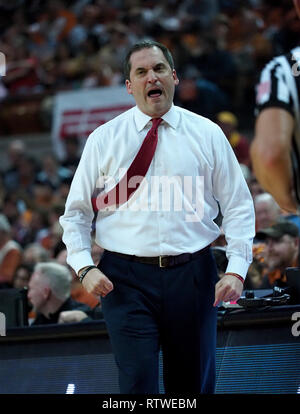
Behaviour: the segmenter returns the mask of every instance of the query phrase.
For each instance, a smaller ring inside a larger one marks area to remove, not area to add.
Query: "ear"
[[[43,290],[44,298],[44,299],[48,300],[51,295],[51,291],[50,287],[46,286],[45,286]]]
[[[177,86],[179,84],[179,80],[177,76],[176,70],[174,68],[172,72],[172,73],[174,81],[175,86]]]
[[[132,94],[131,82],[127,79],[125,82],[125,84],[128,94]]]

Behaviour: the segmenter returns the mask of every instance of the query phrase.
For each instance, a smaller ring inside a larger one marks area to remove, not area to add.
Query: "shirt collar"
[[[177,110],[173,103],[169,111],[165,114],[162,117],[163,120],[174,129],[176,129],[178,125],[180,116],[178,111]],[[151,117],[142,112],[136,105],[135,109],[134,118],[135,122],[138,132],[142,131],[145,127],[150,121]]]

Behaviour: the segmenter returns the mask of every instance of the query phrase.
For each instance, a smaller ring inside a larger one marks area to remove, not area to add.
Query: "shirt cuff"
[[[94,263],[92,259],[91,254],[89,250],[81,250],[83,251],[72,253],[73,254],[68,254],[67,259],[67,263],[73,268],[76,273],[77,275],[79,271],[79,270],[83,268],[84,267],[94,265]]]
[[[245,280],[248,270],[250,263],[245,260],[244,258],[236,256],[231,256],[233,257],[230,257],[227,268],[225,273],[229,272],[230,273],[236,273],[242,277]]]

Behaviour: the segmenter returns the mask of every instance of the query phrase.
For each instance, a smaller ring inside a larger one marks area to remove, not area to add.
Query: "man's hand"
[[[226,302],[231,301],[235,301],[239,299],[242,293],[243,289],[243,283],[236,277],[232,275],[226,273],[221,279],[215,286],[215,301],[213,306],[216,306],[222,301]]]
[[[100,296],[104,297],[114,289],[113,284],[99,269],[95,268],[89,271],[84,278],[82,282],[83,287],[90,293],[94,294],[96,296]]]
[[[84,312],[80,310],[68,310],[70,311],[66,311],[60,312],[59,316],[58,323],[73,323],[80,322],[84,319],[88,317],[88,315]]]

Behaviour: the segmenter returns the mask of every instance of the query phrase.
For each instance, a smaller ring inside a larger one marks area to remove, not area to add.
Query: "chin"
[[[170,107],[166,108],[167,107],[157,107],[152,110],[152,115],[150,116],[155,117],[160,117],[162,116],[169,111]]]

